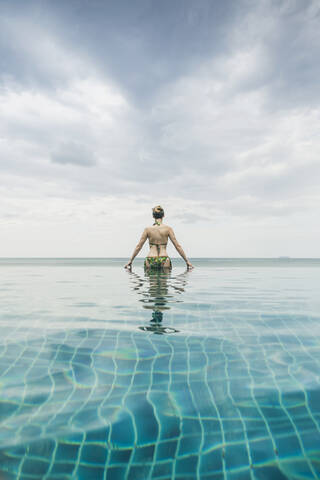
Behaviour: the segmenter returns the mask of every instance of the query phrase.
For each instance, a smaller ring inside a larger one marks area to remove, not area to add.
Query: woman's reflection
[[[174,328],[163,325],[164,315],[164,311],[170,309],[169,303],[174,303],[181,302],[179,296],[184,292],[184,288],[187,282],[187,275],[190,275],[188,270],[181,274],[173,276],[171,271],[166,271],[146,270],[144,274],[144,278],[137,274],[136,272],[128,271],[134,284],[133,288],[142,297],[138,300],[143,303],[143,308],[152,310],[152,317],[148,325],[139,327],[140,330],[152,332],[156,334],[166,334],[179,332]]]

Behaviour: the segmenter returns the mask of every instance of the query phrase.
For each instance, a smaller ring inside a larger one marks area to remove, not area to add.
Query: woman
[[[134,259],[140,251],[147,239],[149,239],[149,243],[150,249],[148,255],[145,260],[145,267],[147,270],[152,269],[162,269],[166,270],[172,268],[171,261],[167,253],[166,248],[169,237],[178,252],[185,261],[188,269],[194,268],[187,258],[182,248],[176,239],[175,235],[172,228],[163,224],[164,211],[162,207],[158,205],[152,209],[154,221],[153,226],[145,228],[140,240],[135,249],[128,264],[124,267],[131,269],[132,265]]]

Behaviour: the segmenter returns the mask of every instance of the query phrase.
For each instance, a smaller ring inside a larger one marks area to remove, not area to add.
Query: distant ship
[[[290,257],[288,256],[280,256],[277,258],[282,259],[290,259]]]

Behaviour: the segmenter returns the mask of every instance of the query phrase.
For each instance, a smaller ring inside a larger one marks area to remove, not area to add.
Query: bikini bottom
[[[159,270],[165,268],[172,268],[171,259],[167,256],[160,256],[156,257],[146,257],[144,264],[144,267],[147,269]],[[169,267],[166,267],[165,264],[168,258],[169,258],[170,263]]]

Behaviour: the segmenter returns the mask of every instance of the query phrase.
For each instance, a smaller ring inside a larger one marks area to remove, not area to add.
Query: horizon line
[[[65,259],[69,260],[76,259],[90,259],[94,260],[101,259],[118,259],[125,260],[129,258],[127,256],[123,257],[114,256],[112,257],[98,257],[76,256],[73,257],[69,256],[56,256],[52,257],[42,256],[10,256],[6,257],[0,257],[0,260],[25,259]],[[266,257],[207,257],[209,256],[198,257],[190,256],[189,259],[217,259],[215,260],[224,259],[230,259],[234,260],[249,259],[255,260],[259,259],[282,260],[295,260],[299,259],[308,260],[320,260],[320,257],[300,257],[284,256],[280,256],[272,257],[274,256]],[[171,256],[170,258],[174,259],[183,260],[182,258],[178,257]],[[134,260],[143,260],[145,257],[139,257]]]

